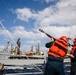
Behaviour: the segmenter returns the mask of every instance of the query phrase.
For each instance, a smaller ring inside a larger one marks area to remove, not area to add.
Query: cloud
[[[65,7],[70,5],[71,6],[76,6],[76,1],[74,0],[59,0],[59,3],[58,1],[57,6],[60,8]]]
[[[17,18],[24,21],[28,22],[28,19],[32,17],[32,13],[30,9],[29,8],[25,8],[19,9],[21,8],[17,9],[15,10],[17,11],[15,11],[17,15]]]
[[[31,31],[30,33],[29,31],[27,32],[26,29],[23,26],[15,26],[15,27],[11,28],[11,30],[15,30],[10,32],[9,32],[13,36],[14,39],[19,37],[19,36],[21,36],[21,39],[29,39],[22,42],[23,43],[23,42],[26,43],[26,45],[23,45],[21,44],[21,51],[29,51],[31,47],[33,45],[33,46],[36,46],[36,43],[39,42],[41,44],[41,47],[40,47],[42,52],[44,48],[45,48],[45,51],[44,52],[46,52],[47,49],[44,46],[46,42],[46,41],[50,41],[50,38],[48,37],[45,34],[38,31],[37,29],[35,29],[36,33],[35,33]],[[75,31],[76,30],[76,26],[74,25],[73,26],[67,26],[66,28],[65,26],[49,26],[46,28],[46,27],[43,27],[41,29],[43,29],[47,33],[52,36],[56,38],[58,38],[61,37],[62,35],[65,35],[69,37],[74,38],[76,36]],[[1,31],[1,34],[7,35],[6,34],[4,34],[4,32],[6,33],[5,31]],[[49,39],[49,40],[46,40]],[[31,33],[33,33],[31,34]],[[44,40],[44,39],[46,39]],[[30,45],[28,46],[28,45]],[[25,49],[26,48],[26,50]],[[44,45],[43,45],[44,44]],[[44,47],[44,48],[43,48]],[[35,49],[34,49],[35,50]]]
[[[69,34],[67,33],[70,33],[75,32],[72,26],[73,26],[73,24],[75,28],[76,23],[75,19],[76,20],[75,12],[76,14],[76,1],[74,0],[59,0],[55,5],[51,5],[48,7],[46,7],[46,8],[39,11],[40,10],[31,10],[30,8],[16,9],[17,18],[21,20],[28,21],[31,19],[35,20],[34,21],[34,26],[35,24],[34,28],[39,29],[37,28],[42,28],[48,30],[48,32],[53,33],[51,34],[56,37],[57,37],[61,35],[62,33],[62,35],[66,35],[69,36]],[[28,36],[23,36],[27,38],[31,37],[27,34],[29,33],[35,40],[36,37],[39,38],[37,37],[44,38],[42,37],[46,38],[46,36],[42,34],[41,33],[39,37],[39,33],[35,33],[31,31],[30,32],[24,31],[24,33]],[[46,2],[50,2],[52,0],[46,0]],[[71,27],[72,27],[72,31],[70,31]],[[30,13],[25,12],[26,10]],[[72,36],[70,35],[72,37],[74,37],[72,33]],[[22,16],[23,15],[25,16]],[[50,31],[51,29],[51,32]]]
[[[60,0],[59,2],[56,3],[56,5],[50,6],[46,8],[44,10],[40,11],[40,13],[38,13],[39,14],[37,19],[38,19],[37,21],[37,23],[36,23],[37,25],[41,25],[41,26],[48,26],[48,25],[53,25],[53,24],[61,24],[61,25],[75,25],[76,23],[75,19],[76,19],[75,13],[76,13],[76,1],[74,0],[73,1],[69,0],[67,1],[67,0]],[[44,17],[44,15],[46,15],[46,11],[48,16],[47,17]],[[43,18],[41,18],[41,14]],[[49,13],[48,11],[50,11]],[[44,14],[43,16],[42,14]],[[48,9],[46,10],[46,9]],[[49,10],[47,11],[47,10]],[[74,3],[74,4],[73,3]],[[44,10],[45,10],[45,11]],[[39,18],[40,18],[40,19]],[[39,23],[39,24],[38,24]]]
[[[0,29],[0,36],[5,37],[11,37],[9,36],[13,37],[10,31],[6,30]]]
[[[76,1],[74,0],[67,0],[69,1],[65,0],[60,0],[56,5],[55,7],[58,9],[57,13],[53,16],[55,16],[55,21],[61,24],[62,22],[62,24],[75,25],[76,23],[75,18],[76,20],[75,12],[76,14]]]
[[[76,12],[76,1],[74,0],[60,0],[56,2],[55,5],[50,5],[50,6],[45,8],[41,10],[33,10],[30,8],[25,8],[27,7],[23,8],[18,8],[15,10],[16,16],[17,14],[17,19],[22,21],[29,22],[31,20],[33,20],[34,26],[34,28],[29,31],[27,31],[25,27],[21,26],[16,26],[11,29],[13,31],[9,32],[13,38],[17,38],[17,37],[21,36],[21,38],[25,39],[29,39],[25,42],[29,44],[30,43],[32,44],[38,41],[39,42],[42,44],[43,43],[44,45],[44,43],[48,38],[46,35],[38,31],[39,28],[43,29],[44,31],[56,38],[58,38],[63,35],[65,35],[72,38],[76,37],[75,30],[76,32],[76,20],[75,22],[76,18],[76,14],[75,16]],[[52,1],[54,0],[44,0],[48,3]],[[2,34],[7,35],[1,30],[0,29],[1,33],[0,34]],[[44,38],[44,42],[43,40]],[[32,31],[33,30],[35,31]]]
[[[4,45],[0,45],[0,51],[4,49]]]
[[[40,33],[37,32],[38,30],[35,32],[31,31],[27,31],[25,27],[21,26],[16,26],[11,28],[12,32],[11,33],[14,37],[15,38],[16,37],[17,39],[20,35],[21,38],[27,39],[36,40],[41,38]],[[13,32],[13,30],[14,30],[14,31]],[[31,36],[33,37],[30,37]]]
[[[22,26],[16,26],[11,29],[13,30],[15,30],[10,33],[13,35],[13,36],[18,38],[18,36],[22,36],[20,37],[26,39],[30,40],[30,43],[33,43],[38,41],[39,43],[40,41],[37,40],[45,39],[48,37],[44,34],[38,31],[38,29],[34,29],[35,32],[31,31],[26,31],[26,29]],[[52,26],[44,27],[40,28],[42,29],[47,33],[52,36],[56,38],[58,38],[63,35],[65,35],[69,37],[74,38],[75,35],[76,37],[75,32],[76,28],[75,30],[76,26],[76,25],[72,25],[74,26]],[[28,41],[27,43],[29,43]],[[73,32],[73,33],[72,34],[72,32]],[[30,37],[31,36],[33,37]],[[32,40],[33,40],[33,41],[32,42]]]
[[[45,3],[54,2],[58,0],[44,0],[47,2]]]
[[[35,20],[34,24],[36,24],[34,25],[39,27],[40,26],[47,26],[55,24],[68,25],[75,25],[76,23],[75,18],[76,20],[75,12],[76,14],[76,4],[75,0],[67,0],[69,1],[65,0],[60,0],[60,1],[55,4],[57,5],[50,6],[46,8],[41,10],[42,11],[37,10],[36,12],[36,10],[32,10],[29,8],[16,9],[17,18],[24,21],[28,22],[30,19],[34,19]],[[52,0],[48,0],[46,1],[50,1]]]

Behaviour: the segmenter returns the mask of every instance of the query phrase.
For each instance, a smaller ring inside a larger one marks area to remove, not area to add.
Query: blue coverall
[[[71,69],[70,75],[76,75],[76,59],[75,60],[76,57],[76,50],[75,50],[73,55],[75,58],[71,58],[71,68],[70,71]]]
[[[44,75],[65,75],[64,69],[63,60],[62,58],[57,58],[53,56],[49,55],[48,54],[48,58],[45,68]],[[49,42],[48,44],[47,42],[45,46],[48,48],[50,48],[54,42]]]

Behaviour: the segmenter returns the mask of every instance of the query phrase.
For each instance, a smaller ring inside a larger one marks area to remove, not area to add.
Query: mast
[[[13,44],[11,44],[11,51],[14,50]]]
[[[30,52],[33,53],[33,46],[31,46],[31,48]]]
[[[8,41],[4,49],[4,51],[7,51],[8,53],[8,48],[10,41]]]
[[[38,55],[40,55],[40,46],[39,42],[37,46],[36,53]]]
[[[11,44],[11,54],[15,54],[15,50],[14,49],[13,44]]]
[[[18,53],[16,54],[20,54],[20,45],[21,47],[20,37],[19,37],[16,43],[17,45]]]

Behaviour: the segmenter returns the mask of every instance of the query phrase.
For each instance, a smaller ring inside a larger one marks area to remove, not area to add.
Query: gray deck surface
[[[32,70],[32,69],[27,70],[27,71],[26,73],[26,69],[22,72],[21,73],[19,69],[19,72],[15,73],[11,72],[13,73],[5,73],[5,75],[43,75],[43,73],[39,71],[36,70],[38,69],[36,68],[35,68]],[[65,58],[64,63],[64,67],[65,75],[70,75],[70,65],[71,67],[70,63],[70,59],[69,58]],[[36,69],[35,72],[34,70],[33,72],[34,69]],[[17,72],[17,69],[16,70]],[[42,70],[43,70],[43,69],[42,68]]]

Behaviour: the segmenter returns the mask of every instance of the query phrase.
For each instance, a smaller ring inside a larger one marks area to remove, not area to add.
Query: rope
[[[8,35],[14,43],[15,44],[18,46],[15,42],[7,31],[5,27],[4,26],[0,20],[0,24],[7,33]],[[39,70],[39,71],[44,72],[31,61],[30,60],[28,57],[28,56],[25,55],[30,62]],[[18,48],[20,49],[19,46]]]
[[[7,74],[5,75],[21,75],[19,74],[24,75],[31,75],[29,74],[33,75],[36,74],[34,75],[38,75],[39,73],[39,75],[43,73],[41,72],[35,72],[33,73],[19,73]]]

